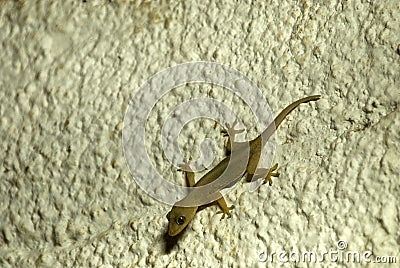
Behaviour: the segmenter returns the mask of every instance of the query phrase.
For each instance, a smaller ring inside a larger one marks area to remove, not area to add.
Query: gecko
[[[281,111],[278,115],[261,134],[254,139],[248,142],[248,153],[243,155],[247,164],[245,169],[239,179],[246,175],[246,180],[251,181],[254,175],[260,171],[257,167],[263,147],[278,127],[288,114],[301,104],[320,99],[321,95],[314,95],[297,100]],[[195,183],[195,175],[190,168],[190,159],[186,162],[180,165],[184,171],[188,186],[193,187],[203,186],[213,182],[218,179],[228,166],[232,154],[229,154],[233,144],[230,139],[234,140],[234,135],[245,130],[235,130],[236,120],[231,127],[227,124],[228,130],[228,134],[233,132],[233,138],[229,135],[227,147],[227,156],[212,169],[205,174],[199,181]],[[175,204],[167,215],[168,222],[168,236],[175,236],[182,232],[194,217],[199,207],[194,205],[190,207],[180,205],[194,198],[189,194]],[[230,210],[235,206],[228,207],[224,198],[220,192],[216,201],[221,210],[216,213],[223,213],[222,218],[231,216]],[[272,177],[278,177],[280,173],[276,172],[279,164],[275,164],[269,169],[263,171],[265,175],[263,183],[267,182],[272,186]],[[236,150],[241,150],[240,144],[236,146]],[[237,178],[233,178],[233,183],[238,182]]]

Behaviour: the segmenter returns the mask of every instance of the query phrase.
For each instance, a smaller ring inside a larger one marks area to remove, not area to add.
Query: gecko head
[[[184,207],[174,206],[171,210],[167,215],[167,218],[169,222],[168,227],[168,235],[170,236],[174,236],[180,233],[188,224],[192,219],[197,211],[197,207]]]

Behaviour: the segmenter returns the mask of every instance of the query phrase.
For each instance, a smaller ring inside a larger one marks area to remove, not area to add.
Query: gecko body
[[[245,168],[237,174],[233,175],[230,184],[234,184],[247,173],[246,180],[249,181],[253,178],[254,174],[258,174],[257,166],[260,158],[263,147],[271,136],[288,114],[301,104],[307,102],[319,100],[320,95],[315,95],[300,99],[291,104],[281,111],[281,112],[269,126],[257,137],[245,144],[249,146],[242,146],[241,143],[233,143],[233,154],[227,156],[223,160],[207,173],[195,184],[194,173],[190,171],[186,171],[186,179],[190,187],[197,187],[206,185],[215,182],[224,172],[232,160],[234,165],[244,166]],[[174,236],[180,233],[188,224],[193,218],[198,210],[198,206],[187,206],[185,205],[196,199],[196,191],[191,191],[186,197],[174,204],[171,210],[167,215],[168,222],[168,236]],[[220,208],[223,214],[222,219],[226,215],[230,218],[230,211],[234,206],[228,207],[224,198],[219,192],[220,189],[228,186],[226,185],[216,185],[214,193],[210,193],[218,196],[216,201]],[[269,169],[265,176],[264,183],[269,182],[270,186],[272,182],[271,177],[276,177],[280,175],[274,171],[278,168],[276,164]],[[186,163],[185,167],[188,168],[189,163]],[[236,155],[232,159],[231,155]],[[233,123],[233,131],[235,132],[234,127]],[[241,132],[236,130],[236,133]],[[228,145],[230,144],[228,140]]]

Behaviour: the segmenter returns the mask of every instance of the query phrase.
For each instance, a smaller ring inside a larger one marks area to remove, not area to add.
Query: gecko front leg
[[[234,205],[228,207],[225,200],[223,196],[220,197],[220,198],[216,200],[217,203],[221,210],[216,212],[218,213],[216,214],[223,214],[221,218],[221,220],[225,218],[225,214],[229,219],[232,216],[230,212],[234,207]]]
[[[190,166],[192,159],[190,156],[189,159],[178,165],[179,168],[178,171],[181,171],[185,173],[185,177],[188,187],[193,187],[195,184],[195,175]]]

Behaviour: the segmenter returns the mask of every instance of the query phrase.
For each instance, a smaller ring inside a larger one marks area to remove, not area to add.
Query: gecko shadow
[[[162,236],[164,247],[164,253],[168,255],[170,253],[174,250],[173,249],[177,247],[177,243],[184,237],[186,232],[187,232],[188,228],[183,229],[180,233],[174,236],[169,236],[168,233],[168,226],[167,224],[164,233],[164,235]],[[215,204],[213,201],[212,203],[204,205],[199,207],[197,211],[198,212],[208,207],[215,205]]]

